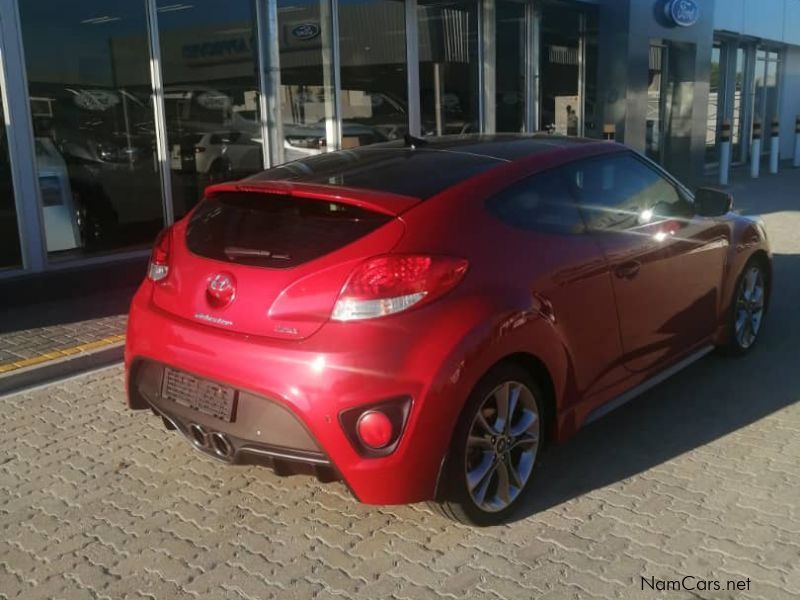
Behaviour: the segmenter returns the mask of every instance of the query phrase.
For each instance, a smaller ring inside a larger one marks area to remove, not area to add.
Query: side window
[[[650,224],[666,218],[690,218],[692,214],[691,207],[672,183],[656,171],[632,155],[626,154],[605,158],[588,160],[571,165],[570,182],[580,203],[588,228],[595,230],[623,230]]]
[[[487,210],[508,225],[518,228],[553,233],[569,234],[582,233],[585,228],[579,209],[569,187],[568,173],[563,169],[555,169],[531,177],[513,185],[488,201]]]

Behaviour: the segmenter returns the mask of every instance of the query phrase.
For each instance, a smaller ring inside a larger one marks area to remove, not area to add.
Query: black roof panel
[[[534,154],[546,152],[574,144],[584,143],[584,140],[545,135],[496,134],[489,135],[445,136],[425,139],[413,149],[400,140],[318,155],[284,164],[253,176],[250,180],[280,180],[313,183],[374,190],[420,198],[428,198],[464,180],[498,166]]]

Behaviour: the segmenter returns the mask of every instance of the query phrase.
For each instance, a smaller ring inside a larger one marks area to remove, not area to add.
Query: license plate
[[[230,387],[218,384],[207,380],[201,379],[187,373],[166,368],[162,386],[162,397],[177,404],[230,423],[233,419],[236,401],[236,390]]]

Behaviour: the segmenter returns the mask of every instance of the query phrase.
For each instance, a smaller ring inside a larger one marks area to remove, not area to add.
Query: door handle
[[[641,267],[641,263],[638,261],[632,260],[634,261],[628,261],[619,265],[615,269],[615,273],[617,277],[625,279],[633,279],[638,273]]]

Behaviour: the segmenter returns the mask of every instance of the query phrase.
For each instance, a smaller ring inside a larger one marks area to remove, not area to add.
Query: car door
[[[625,365],[630,371],[640,372],[671,361],[709,338],[716,328],[720,288],[729,239],[728,227],[721,221],[695,216],[692,202],[687,193],[658,169],[634,153],[620,153],[613,155],[581,162],[573,166],[570,177],[588,228],[603,250],[611,272],[618,313]]]
[[[618,382],[629,375],[620,362],[621,350],[615,303],[611,279],[603,253],[597,241],[587,231],[578,206],[569,185],[569,170],[561,167],[534,175],[512,185],[487,203],[488,210],[510,227],[502,236],[502,247],[508,255],[514,277],[526,281],[534,301],[556,329],[569,355],[574,397],[580,398]]]

